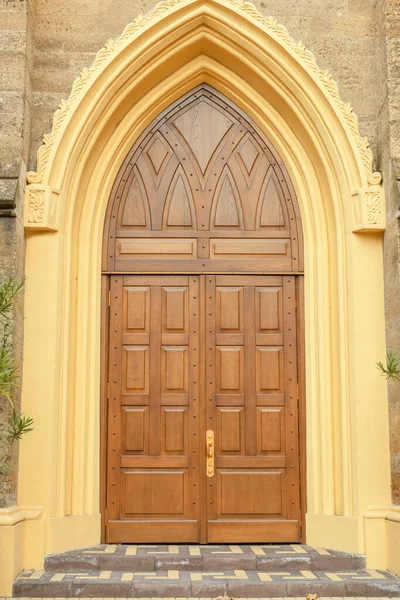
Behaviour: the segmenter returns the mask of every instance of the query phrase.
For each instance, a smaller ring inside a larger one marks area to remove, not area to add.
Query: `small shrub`
[[[7,439],[11,443],[22,438],[24,434],[32,430],[33,419],[17,411],[14,404],[15,395],[19,373],[18,367],[16,363],[11,341],[11,333],[12,321],[14,314],[14,305],[16,296],[21,290],[23,286],[23,282],[17,282],[12,278],[0,282],[0,397],[8,402],[12,409],[11,415],[8,419],[7,426],[5,430]]]
[[[382,376],[384,376],[386,380],[390,380],[400,383],[400,356],[396,352],[390,351],[387,351],[385,363],[380,361],[376,363],[378,368],[381,372]]]

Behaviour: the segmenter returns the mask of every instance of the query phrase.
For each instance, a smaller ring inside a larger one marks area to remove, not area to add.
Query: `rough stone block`
[[[11,52],[0,52],[0,91],[24,91],[25,87],[25,57],[23,53],[16,54]]]
[[[22,138],[23,128],[24,115],[23,111],[10,112],[6,112],[2,113],[0,110],[0,136],[6,136],[12,139]]]
[[[375,0],[347,0],[348,6],[348,12],[349,16],[355,16],[360,19],[374,18]]]
[[[399,459],[400,457],[400,409],[394,410],[389,409],[389,413],[390,421],[389,419],[390,429],[390,447],[393,459],[395,454]],[[393,476],[397,475],[400,480],[400,458],[398,461],[392,460],[392,468]],[[394,473],[396,465],[398,468],[398,472]]]
[[[0,135],[0,179],[17,179],[20,173],[21,157],[21,140]],[[2,119],[1,112],[0,114],[0,120]]]
[[[21,53],[25,54],[26,48],[26,30],[21,31],[9,30],[11,31],[4,30],[0,30],[0,52],[6,52]]]
[[[109,0],[98,0],[95,2],[83,2],[80,0],[70,0],[68,3],[63,0],[35,0],[35,8],[36,14],[48,18],[54,15],[61,15],[68,19],[77,15],[86,16],[109,13],[112,8]]]
[[[298,0],[257,0],[254,4],[263,15],[268,16],[270,15],[276,18],[281,18],[283,22],[285,18],[289,16],[298,16]]]
[[[324,15],[331,14],[337,17],[346,16],[347,14],[347,0],[324,0],[322,3],[321,0],[298,0],[298,8],[299,14],[303,15],[310,15],[314,16],[319,15]]]
[[[0,206],[6,204],[14,203],[17,189],[18,179],[0,179]]]
[[[28,0],[0,0],[0,12],[12,12],[23,13],[27,11],[28,5]]]
[[[25,31],[27,27],[27,12],[14,12],[8,11],[6,12],[0,12],[1,16],[1,30],[14,30],[16,31],[21,30]]]

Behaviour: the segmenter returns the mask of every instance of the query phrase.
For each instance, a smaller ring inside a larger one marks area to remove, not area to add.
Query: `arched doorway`
[[[101,284],[104,221],[113,184],[130,149],[156,117],[178,99],[205,81],[245,111],[279,152],[296,191],[304,234],[304,281],[306,378],[298,388],[307,390],[307,544],[367,554],[371,567],[387,567],[386,512],[380,509],[390,503],[388,433],[385,383],[373,365],[385,353],[381,232],[384,228],[384,195],[380,175],[372,171],[372,154],[366,140],[359,136],[356,117],[341,99],[331,75],[319,69],[311,53],[301,44],[295,44],[285,29],[273,19],[262,17],[249,3],[238,0],[167,0],[127,26],[122,35],[99,51],[91,68],[84,70],[54,116],[53,128],[38,153],[37,172],[28,174],[25,208],[26,246],[26,273],[24,363],[22,394],[23,411],[35,417],[36,428],[22,444],[19,465],[19,528],[15,528],[15,571],[42,565],[44,554],[98,544],[101,537],[101,506],[105,506],[104,489],[100,490],[100,396],[105,397],[106,379],[99,385],[102,369],[100,332],[109,331],[105,313],[101,313]]]
[[[113,186],[105,223],[103,269],[110,316],[106,360],[108,408],[103,412],[107,423],[102,444],[107,447],[104,518],[106,542],[203,542],[300,541],[302,520],[298,381],[302,350],[297,334],[301,326],[296,299],[300,294],[302,273],[302,231],[296,197],[287,172],[274,147],[253,121],[217,90],[203,83],[163,111],[142,134],[124,161]]]

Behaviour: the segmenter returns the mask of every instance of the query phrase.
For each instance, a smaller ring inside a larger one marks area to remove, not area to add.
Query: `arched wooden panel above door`
[[[224,96],[206,84],[202,84],[167,108],[145,131],[130,151],[119,172],[112,190],[106,219],[103,270],[108,272],[302,272],[302,233],[297,200],[287,172],[274,147],[250,118]]]

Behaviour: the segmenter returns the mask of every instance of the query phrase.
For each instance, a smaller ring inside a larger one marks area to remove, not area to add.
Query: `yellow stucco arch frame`
[[[386,388],[374,365],[385,353],[382,244],[381,233],[384,229],[384,199],[380,174],[372,172],[372,155],[367,141],[359,136],[357,120],[349,105],[343,104],[330,74],[319,69],[312,54],[301,44],[294,44],[285,28],[271,18],[264,19],[250,3],[239,0],[165,0],[145,17],[140,16],[114,41],[108,42],[74,84],[69,100],[63,100],[54,117],[53,128],[38,153],[37,173],[28,173],[25,208],[26,246],[26,276],[23,410],[35,418],[35,430],[22,442],[19,472],[19,506],[0,516],[0,521],[19,553],[13,568],[41,566],[44,554],[100,543],[99,486],[100,279],[103,223],[111,186],[125,156],[144,128],[169,104],[203,81],[211,84],[248,113],[277,148],[289,172],[299,200],[305,240],[305,318],[307,425],[307,543],[354,552],[366,552],[370,566],[386,567],[386,508],[390,502],[389,448]]]

